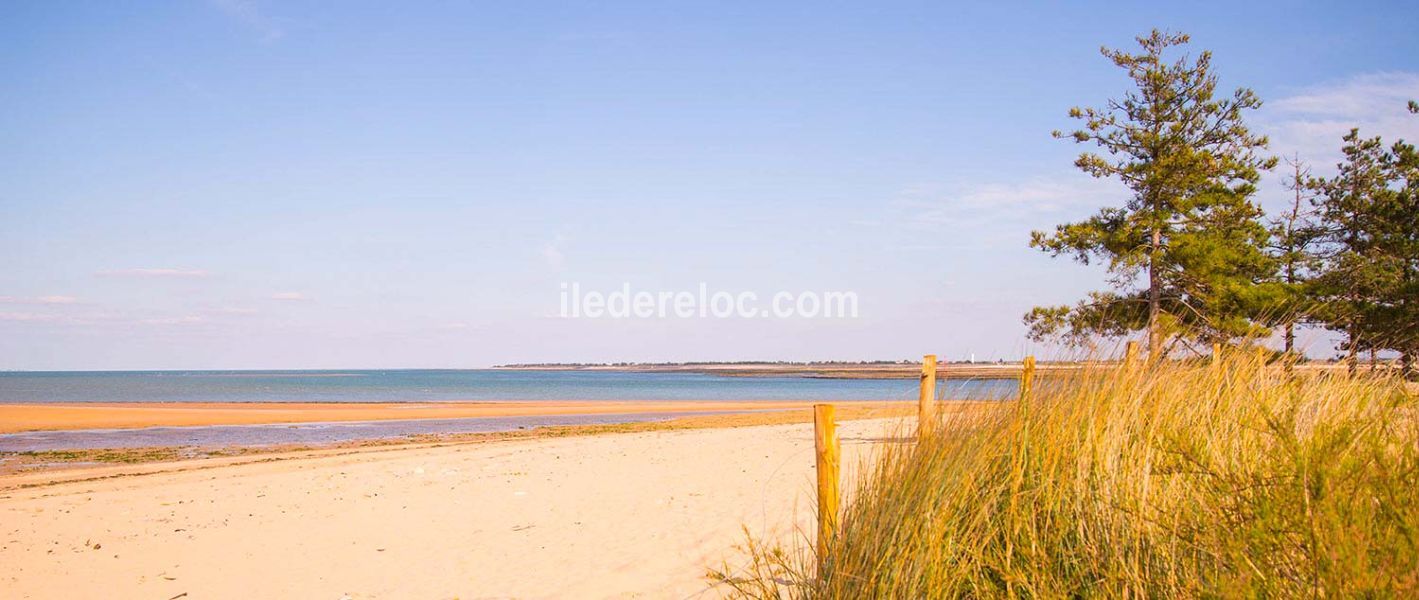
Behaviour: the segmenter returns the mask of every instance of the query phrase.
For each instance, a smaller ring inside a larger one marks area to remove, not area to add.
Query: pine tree
[[[1379,227],[1375,234],[1377,246],[1389,271],[1391,284],[1380,298],[1380,316],[1385,326],[1376,335],[1381,346],[1399,352],[1402,371],[1407,378],[1416,376],[1415,360],[1419,352],[1419,148],[1401,140],[1392,145],[1388,167],[1391,190],[1378,210]],[[1419,104],[1411,101],[1408,109],[1419,115]]]
[[[1387,270],[1375,234],[1382,227],[1380,208],[1385,205],[1391,171],[1390,158],[1380,138],[1361,138],[1358,129],[1352,129],[1344,138],[1344,159],[1337,167],[1337,174],[1332,178],[1311,180],[1309,187],[1317,192],[1316,206],[1322,225],[1321,239],[1325,246],[1321,272],[1311,287],[1312,296],[1320,303],[1317,315],[1321,323],[1329,329],[1344,333],[1346,338],[1342,348],[1351,371],[1355,369],[1358,354],[1373,347],[1378,341],[1375,335],[1384,329],[1384,321],[1378,313],[1378,301],[1387,285]]]
[[[1399,351],[1402,371],[1406,376],[1415,377],[1415,361],[1419,351],[1419,149],[1401,140],[1386,148],[1380,137],[1362,138],[1354,128],[1344,139],[1344,161],[1339,164],[1336,177],[1312,180],[1309,187],[1320,192],[1315,203],[1319,210],[1326,249],[1321,271],[1312,288],[1316,299],[1322,302],[1321,321],[1326,327],[1346,334],[1344,349],[1352,372],[1359,352]],[[1410,101],[1409,112],[1419,113],[1419,104]]]
[[[1283,328],[1284,351],[1289,354],[1295,351],[1295,326],[1313,311],[1307,285],[1320,265],[1317,246],[1322,233],[1313,208],[1313,192],[1309,183],[1313,178],[1309,169],[1297,156],[1284,160],[1293,170],[1284,185],[1294,195],[1288,210],[1271,219],[1269,247],[1278,264],[1277,280],[1283,285],[1282,305],[1276,307],[1269,316]]]
[[[1068,255],[1083,263],[1107,261],[1114,291],[1096,292],[1076,306],[1038,307],[1025,316],[1032,338],[1057,337],[1076,342],[1095,336],[1116,336],[1146,329],[1151,356],[1165,356],[1164,342],[1215,341],[1265,331],[1254,320],[1262,306],[1275,303],[1279,287],[1262,283],[1275,272],[1275,263],[1264,251],[1267,234],[1260,210],[1251,200],[1261,170],[1273,167],[1276,161],[1256,154],[1266,146],[1266,137],[1251,134],[1242,115],[1262,104],[1251,90],[1240,87],[1229,97],[1215,98],[1217,79],[1206,50],[1193,61],[1187,55],[1169,63],[1164,56],[1171,48],[1189,43],[1188,35],[1157,31],[1137,39],[1141,53],[1102,48],[1102,53],[1130,76],[1134,88],[1102,108],[1073,108],[1069,115],[1084,122],[1081,128],[1068,134],[1055,131],[1055,137],[1096,145],[1102,153],[1083,152],[1074,164],[1093,177],[1119,179],[1133,194],[1123,207],[1106,207],[1087,221],[1061,225],[1051,234],[1033,232],[1031,245],[1055,256]]]

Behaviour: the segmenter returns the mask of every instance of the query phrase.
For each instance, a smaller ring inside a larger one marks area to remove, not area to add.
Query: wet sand
[[[147,465],[147,475],[93,478],[0,492],[0,589],[13,598],[238,598],[271,597],[331,598],[630,597],[720,597],[703,577],[707,570],[727,566],[731,572],[744,563],[733,547],[744,540],[743,528],[762,538],[782,541],[812,530],[813,426],[793,424],[710,429],[670,430],[443,445],[419,445],[339,451],[328,450],[297,457],[232,458]],[[884,444],[903,443],[892,420],[842,422],[845,488],[850,490],[855,465]]]
[[[0,433],[86,429],[133,429],[137,428],[344,422],[422,419],[449,419],[651,413],[730,412],[800,408],[811,406],[813,401],[518,401],[496,402],[406,403],[80,403],[54,404],[0,404]],[[833,402],[839,405],[879,405],[883,402]]]
[[[643,413],[430,419],[240,425],[222,425],[128,429],[98,429],[56,430],[0,434],[0,474],[15,454],[26,455],[35,453],[64,454],[89,450],[117,450],[152,448],[214,449],[233,448],[252,449],[289,446],[316,447],[365,442],[394,441],[401,439],[429,439],[563,427],[607,426],[639,422],[654,422],[700,415],[722,415],[739,413],[652,413]]]
[[[648,418],[645,412],[635,418],[601,422],[488,431],[372,438],[322,444],[233,445],[204,447],[187,445],[171,446],[113,447],[26,452],[0,452],[0,492],[72,481],[93,480],[226,465],[377,450],[599,435],[813,423],[810,409],[680,415],[665,419]],[[848,406],[838,405],[837,416],[840,421],[911,418],[917,413],[914,401]],[[0,439],[18,436],[55,436],[107,432],[122,436],[132,430],[72,430],[0,435]],[[284,425],[169,428],[186,431],[226,428],[244,429],[293,427]],[[947,404],[952,411],[975,411],[979,403],[964,402]],[[389,425],[416,424],[430,421],[381,421],[355,425]],[[599,414],[546,419],[600,419]],[[457,420],[481,422],[500,418]]]

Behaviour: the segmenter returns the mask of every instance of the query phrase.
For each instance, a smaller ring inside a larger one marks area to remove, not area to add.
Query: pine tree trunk
[[[1148,267],[1149,279],[1149,305],[1148,328],[1148,340],[1149,360],[1157,360],[1161,358],[1161,338],[1159,334],[1160,296],[1160,287],[1157,266],[1158,251],[1161,244],[1161,232],[1156,228],[1152,231],[1151,248]]]
[[[1353,375],[1356,373],[1358,364],[1358,347],[1353,324],[1349,329],[1348,334],[1348,353],[1346,358],[1348,374]]]
[[[1287,315],[1287,320],[1285,324],[1284,341],[1284,350],[1287,355],[1291,354],[1294,349],[1295,335],[1294,331],[1296,315],[1292,313]],[[1286,283],[1290,286],[1294,286],[1296,282],[1296,260],[1294,256],[1294,248],[1288,248],[1288,257],[1286,267]],[[1292,214],[1292,225],[1288,225],[1288,233],[1294,228],[1294,221],[1299,210],[1300,195],[1298,191],[1297,204]]]
[[[1415,333],[1411,328],[1410,334],[1402,337],[1400,353],[1400,369],[1401,377],[1407,380],[1415,378],[1414,350],[1418,341],[1411,336]],[[1402,289],[1410,289],[1415,274],[1410,263],[1406,263],[1403,272]],[[1413,311],[1409,310],[1410,299],[1408,295],[1400,297],[1401,315],[1413,315]]]

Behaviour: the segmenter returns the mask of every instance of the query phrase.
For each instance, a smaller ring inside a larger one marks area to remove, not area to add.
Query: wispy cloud
[[[127,311],[92,311],[75,313],[70,311],[54,312],[32,311],[0,311],[0,322],[12,322],[51,326],[113,327],[150,326],[184,326],[210,323],[217,324],[219,321],[204,314],[156,314],[142,310],[129,310]]]
[[[69,305],[78,303],[78,299],[72,296],[60,295],[43,295],[45,296],[31,297],[0,296],[0,304],[48,305]]]
[[[205,317],[193,315],[184,316],[141,319],[140,324],[149,325],[169,326],[190,325],[204,323],[208,320]]]
[[[106,277],[151,278],[203,278],[209,276],[209,272],[201,269],[167,268],[130,268],[126,269],[106,270],[97,272],[96,275]]]
[[[312,298],[301,292],[289,291],[284,292],[279,292],[271,294],[269,299],[281,301],[308,301]]]
[[[1341,138],[1353,127],[1359,127],[1362,136],[1382,136],[1388,144],[1402,138],[1412,142],[1419,141],[1419,118],[1407,112],[1407,101],[1419,98],[1419,73],[1398,72],[1366,74],[1302,89],[1293,94],[1270,101],[1263,108],[1259,117],[1260,130],[1270,133],[1272,152],[1283,155],[1299,153],[1302,159],[1317,167],[1328,169],[1341,158]]]
[[[1308,88],[1297,93],[1271,102],[1271,106],[1286,113],[1338,117],[1347,119],[1404,110],[1408,100],[1419,98],[1419,73],[1396,72],[1367,74],[1356,76],[1349,79]]]
[[[120,322],[124,318],[106,311],[96,312],[74,313],[66,310],[61,312],[25,311],[0,311],[0,322],[13,322],[66,325],[88,325],[106,322]]]
[[[259,313],[258,309],[243,307],[219,307],[206,310],[207,313],[217,315],[246,316],[254,315]]]
[[[53,322],[61,320],[63,317],[56,315],[27,312],[0,312],[0,321],[25,322]]]
[[[1082,174],[1049,178],[1038,178],[1021,182],[994,182],[954,186],[922,185],[905,188],[892,203],[900,221],[926,227],[1007,223],[1016,228],[1020,222],[1032,222],[1043,216],[1079,213],[1087,214],[1104,205],[1117,204],[1127,197],[1127,191],[1117,183],[1092,178]]]
[[[252,30],[259,35],[262,42],[273,42],[283,37],[285,33],[277,21],[269,16],[263,11],[252,0],[208,0],[209,4],[233,20]]]
[[[566,237],[561,234],[557,234],[552,239],[542,246],[541,253],[543,260],[550,266],[557,268],[561,268],[565,263],[565,256],[563,248],[567,241]]]

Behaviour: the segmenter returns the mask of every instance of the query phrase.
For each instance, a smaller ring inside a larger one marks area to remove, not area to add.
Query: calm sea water
[[[916,380],[853,380],[794,377],[727,377],[701,374],[586,371],[424,370],[348,370],[344,371],[155,371],[129,372],[0,372],[0,403],[79,402],[383,402],[567,400],[909,400],[917,398]],[[1014,380],[946,380],[937,386],[947,399],[981,399],[1013,396],[1017,387]]]
[[[323,371],[0,372],[0,403],[83,402],[398,402],[562,400],[915,400],[918,392],[916,380],[836,380],[793,377],[738,378],[696,374],[581,371],[419,370]],[[429,434],[478,433],[550,426],[657,420],[696,413],[678,412],[353,422],[59,431],[0,434],[0,462],[4,453],[64,449],[163,446],[219,447],[333,443],[353,440],[395,438]],[[937,386],[946,399],[988,399],[1014,396],[1015,380],[949,380]]]

